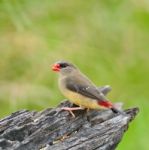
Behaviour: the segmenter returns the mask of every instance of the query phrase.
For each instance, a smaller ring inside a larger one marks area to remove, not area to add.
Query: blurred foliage
[[[133,150],[139,149],[144,150],[149,150],[148,141],[148,127],[149,119],[148,115],[149,79],[149,71],[148,67],[149,61],[149,1],[145,0],[140,1],[138,0],[99,0],[86,1],[74,0],[46,0],[42,1],[38,0],[1,0],[0,3],[0,57],[0,117],[3,117],[19,109],[35,109],[40,110],[48,107],[55,106],[64,98],[59,91],[57,85],[57,75],[51,71],[50,67],[52,63],[58,60],[67,60],[72,62],[79,66],[82,71],[98,85],[110,84],[113,90],[108,97],[114,101],[123,101],[125,108],[139,106],[141,112],[136,119],[131,125],[117,149],[122,150],[130,149]]]

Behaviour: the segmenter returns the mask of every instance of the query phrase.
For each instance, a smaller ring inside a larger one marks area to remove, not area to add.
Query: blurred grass
[[[148,115],[149,79],[149,71],[148,67],[149,61],[149,43],[149,2],[144,0],[143,1],[123,0],[103,0],[99,1],[95,0],[89,1],[69,0],[71,1],[47,0],[42,1],[38,0],[1,0],[0,3],[0,44],[0,106],[0,117],[3,117],[19,109],[33,109],[40,110],[48,107],[55,106],[64,98],[60,93],[57,86],[56,75],[50,69],[50,65],[57,60],[62,59],[68,60],[78,65],[83,72],[87,75],[98,85],[110,84],[113,88],[113,90],[108,97],[114,101],[121,101],[125,103],[125,108],[139,106],[140,112],[136,119],[131,125],[117,149],[122,150],[130,149],[133,150],[139,149],[144,150],[149,150],[148,141],[148,127],[149,119]]]

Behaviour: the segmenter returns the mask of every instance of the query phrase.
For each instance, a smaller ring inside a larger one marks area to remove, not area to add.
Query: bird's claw
[[[71,107],[73,108],[69,107],[62,107],[61,110],[64,110],[69,111],[73,118],[75,118],[75,114],[71,111],[78,110],[83,110],[85,108],[79,107]]]

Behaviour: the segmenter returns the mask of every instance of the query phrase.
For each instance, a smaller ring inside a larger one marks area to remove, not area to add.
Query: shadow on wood
[[[114,150],[119,142],[120,142],[124,133],[128,128],[129,121],[132,121],[138,112],[138,108],[132,108],[125,111],[126,115],[115,114],[110,110],[92,110],[88,111],[84,110],[74,111],[76,116],[74,119],[67,111],[63,111],[59,108],[66,106],[71,107],[73,106],[68,101],[64,101],[56,108],[49,108],[43,111],[39,112],[33,111],[23,110],[16,112],[9,116],[1,120],[0,121],[0,149],[23,150],[35,150],[39,149],[46,150],[96,150]]]

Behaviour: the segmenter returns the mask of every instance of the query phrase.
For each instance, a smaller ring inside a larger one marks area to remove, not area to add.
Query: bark
[[[49,108],[40,112],[34,111],[24,110],[18,111],[5,118],[0,120],[0,150],[36,150],[40,149],[45,150],[102,150],[114,150],[123,137],[124,133],[128,128],[129,123],[134,119],[139,110],[138,108],[133,108],[125,110],[126,114],[115,114],[110,110],[88,110],[90,111],[84,110],[74,111],[76,117],[74,119],[69,112],[61,110],[61,107],[73,107],[68,101],[65,101],[55,108]]]

